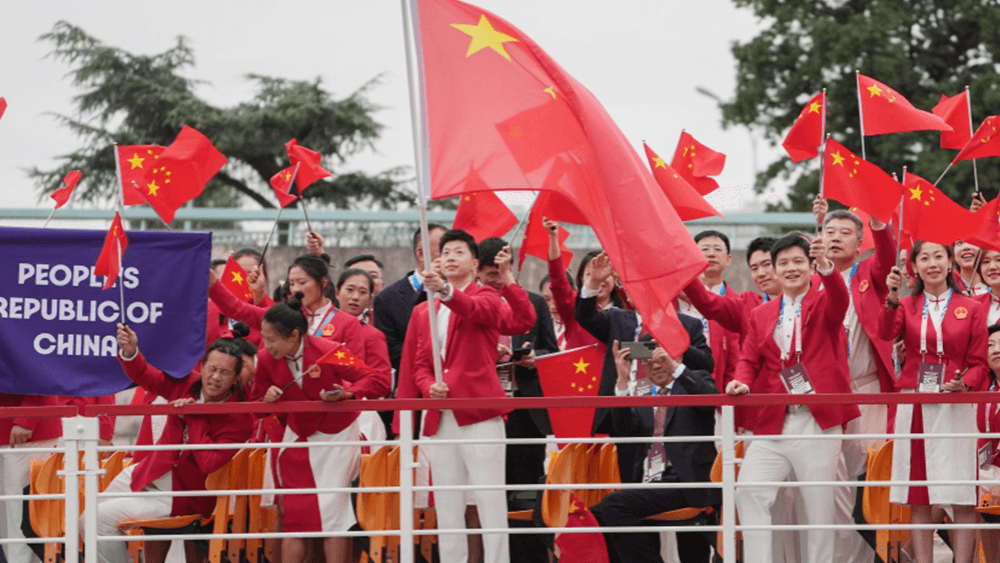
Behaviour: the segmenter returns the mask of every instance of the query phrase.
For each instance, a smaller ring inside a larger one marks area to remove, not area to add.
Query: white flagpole
[[[971,98],[968,84],[965,87],[965,91],[969,116],[970,131],[970,135],[976,133],[973,124],[971,106]],[[976,159],[972,159],[974,173],[975,193],[979,193],[978,173]]]
[[[867,160],[865,150],[865,138],[863,116],[861,91],[860,82],[860,71],[856,69],[856,79],[859,108],[859,116],[861,140],[862,156],[863,159]]]
[[[48,225],[51,220],[52,219],[57,208],[54,207],[50,214],[43,225],[43,228],[47,228]],[[64,185],[65,187],[65,182]]]
[[[427,109],[425,95],[425,82],[417,0],[401,0],[404,18],[404,38],[406,50],[409,91],[415,160],[418,172],[418,205],[420,216],[420,227],[425,271],[431,271],[430,240],[427,215],[427,200],[431,190],[431,181],[429,147],[429,132],[427,128]],[[438,331],[437,309],[434,292],[425,285],[424,289],[427,294],[431,334],[433,365],[436,383],[443,382],[441,350]]]
[[[118,239],[116,234],[116,240],[118,255],[118,265],[119,269],[118,278],[118,283],[120,290],[121,318],[122,325],[126,325],[126,321],[125,302],[124,295],[123,273],[122,258],[122,251],[120,239]]]
[[[135,180],[132,180],[132,184],[136,189],[139,194],[146,202],[152,208],[152,204],[146,194],[143,194],[140,187]],[[160,217],[167,231],[172,232],[172,230],[167,222],[157,213],[158,217]]]

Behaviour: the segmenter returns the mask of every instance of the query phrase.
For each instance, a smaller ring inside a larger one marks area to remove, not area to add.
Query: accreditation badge
[[[789,394],[811,394],[815,393],[814,388],[804,367],[800,362],[780,372],[780,378],[786,389]]]
[[[939,393],[944,380],[945,365],[941,364],[922,362],[919,367],[918,376],[918,386],[917,391],[923,393]]]

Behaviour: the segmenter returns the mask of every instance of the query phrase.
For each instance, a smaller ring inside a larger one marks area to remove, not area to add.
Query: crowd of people
[[[650,335],[603,252],[587,253],[573,275],[561,255],[556,222],[544,221],[551,235],[547,275],[534,294],[517,284],[508,242],[495,238],[477,241],[466,232],[434,224],[428,228],[431,268],[426,271],[420,230],[413,234],[414,271],[385,286],[378,257],[364,254],[346,261],[336,276],[318,233],[308,234],[308,253],[296,258],[271,295],[265,259],[256,249],[243,249],[231,255],[245,269],[254,299],[244,302],[219,283],[226,260],[211,264],[205,356],[186,379],[173,379],[146,361],[135,332],[118,324],[119,362],[144,403],[337,401],[400,398],[530,397],[543,395],[535,360],[544,355],[596,344],[605,359],[598,390],[605,396],[751,394],[995,392],[1000,362],[1000,252],[917,241],[899,256],[893,230],[873,218],[868,226],[875,252],[860,259],[866,224],[850,210],[829,211],[825,199],[813,202],[819,233],[755,238],[745,257],[757,291],[739,293],[722,280],[733,256],[729,238],[719,231],[703,231],[694,237],[709,267],[680,294],[674,306],[692,344],[680,357],[672,357]],[[801,534],[744,531],[744,561],[869,562],[876,554],[861,533],[822,527],[854,522],[858,487],[780,487],[789,480],[850,483],[866,472],[869,451],[885,441],[851,434],[927,434],[927,439],[898,438],[893,445],[892,480],[927,482],[891,487],[891,502],[909,506],[913,523],[984,522],[974,507],[1000,495],[1000,487],[937,483],[1000,478],[998,440],[931,436],[937,434],[988,433],[1000,426],[999,402],[980,404],[738,406],[735,432],[750,435],[739,477],[735,500],[741,525],[796,523],[820,526]],[[136,444],[322,443],[328,446],[269,449],[266,486],[284,489],[348,487],[358,477],[361,447],[337,444],[390,438],[399,431],[398,413],[335,411],[274,416],[182,414],[145,418]],[[504,445],[496,439],[549,437],[553,430],[545,409],[429,409],[416,421],[435,486],[533,485],[545,479],[546,445]],[[713,440],[616,444],[620,480],[637,483],[708,482],[717,451]],[[115,492],[204,490],[206,476],[227,463],[235,449],[139,452],[109,487]],[[590,433],[613,437],[718,436],[722,428],[715,407],[598,408]],[[719,488],[629,488],[609,494],[590,510],[602,526],[635,526],[651,515],[679,508],[720,506]],[[345,532],[358,522],[348,493],[276,495],[281,532]],[[438,527],[507,529],[507,509],[517,496],[497,489],[434,491]],[[209,497],[102,498],[98,512],[100,535],[115,535],[121,522],[209,512]],[[538,535],[482,534],[480,550],[486,563],[549,562],[551,544]],[[292,538],[281,541],[280,562],[350,561],[350,538],[329,537],[319,540]],[[660,533],[604,534],[611,563],[661,561]],[[962,529],[947,534],[956,562],[972,563],[979,537],[989,562],[1000,561],[1000,532]],[[13,446],[53,446],[59,438],[58,420],[14,419],[3,429]],[[676,534],[676,557],[683,563],[705,563],[712,557],[714,534],[688,532]],[[25,489],[29,462],[45,454],[4,455],[4,492],[15,495]],[[441,562],[470,561],[467,537],[442,533],[437,541]],[[5,406],[110,403],[114,398],[6,397]],[[918,563],[933,561],[934,531],[914,529],[910,552]],[[6,502],[6,537],[18,537],[29,528],[21,503]],[[100,562],[127,561],[124,541],[99,544]],[[364,365],[318,362],[342,346]],[[33,555],[27,546],[6,544],[8,561],[29,561]],[[649,358],[633,359],[633,342],[650,342]],[[102,418],[102,443],[110,443],[114,423]]]

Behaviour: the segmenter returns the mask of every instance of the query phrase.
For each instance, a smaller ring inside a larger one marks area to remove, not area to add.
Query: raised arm
[[[117,338],[120,349],[118,358],[126,375],[137,384],[145,389],[170,401],[185,396],[190,386],[188,379],[175,379],[149,364],[138,348],[137,336],[130,328],[119,323]]]
[[[499,326],[501,334],[510,336],[524,334],[532,329],[537,319],[537,314],[530,300],[528,292],[519,285],[515,283],[503,287],[499,293],[506,301],[507,307],[503,307]]]
[[[888,291],[885,281],[897,259],[895,255],[895,242],[892,232],[887,226],[876,219],[872,218],[871,223],[871,229],[875,251],[872,260],[872,281],[877,296],[883,299]]]
[[[891,341],[904,332],[905,326],[905,314],[899,302],[899,290],[903,283],[901,271],[896,267],[892,267],[890,273],[887,277],[886,284],[888,288],[888,293],[879,311],[878,333],[880,338]],[[890,303],[895,304],[890,307]]]
[[[716,321],[726,330],[742,334],[744,330],[744,307],[741,300],[731,299],[712,293],[706,289],[699,279],[695,279],[684,288],[685,295],[691,303],[706,319]]]
[[[238,299],[220,283],[213,283],[209,290],[209,297],[223,315],[235,320],[245,322],[252,328],[259,330],[261,327],[261,322],[266,309],[249,304]]]

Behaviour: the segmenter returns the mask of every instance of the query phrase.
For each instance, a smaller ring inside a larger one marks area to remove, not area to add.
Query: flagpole
[[[146,195],[142,193],[142,191],[140,187],[135,180],[130,181],[136,189],[139,194],[147,204],[149,204],[152,209],[152,204]],[[172,232],[172,230],[164,219],[157,212],[157,216],[162,220],[167,231]]]
[[[954,163],[954,162],[955,161],[951,162],[934,183],[935,188],[938,184],[952,167]],[[978,192],[978,188],[977,186],[977,190]]]
[[[538,192],[533,192],[535,200],[532,203],[519,222],[516,226],[511,237],[511,245],[512,255],[511,257],[512,263],[514,258],[513,251],[513,245],[516,240],[517,242],[517,235],[523,224],[525,228],[526,233],[526,226],[529,219],[535,203],[539,194]],[[519,266],[515,279],[517,283],[520,279],[521,269]],[[521,243],[518,248],[523,247],[523,238],[522,236]]]
[[[973,125],[971,106],[971,99],[969,86],[965,85],[965,90],[967,101],[967,106],[969,115],[970,135],[975,132]],[[979,193],[978,173],[976,159],[972,159],[974,173],[975,193]]]
[[[826,141],[829,137],[829,135],[825,135],[822,139],[820,155],[821,155],[819,185],[819,194],[821,199],[825,198],[824,180],[825,166],[825,157]],[[821,233],[822,229],[822,224],[817,220],[817,234]],[[825,110],[825,101],[824,103],[824,112]]]
[[[258,268],[263,264],[267,250],[268,250],[270,242],[277,229],[280,218],[283,208],[279,206],[278,214],[274,223],[261,253],[261,256],[258,263]]]
[[[859,115],[861,139],[862,159],[867,160],[865,149],[865,138],[862,105],[861,106],[862,100],[860,82],[860,71],[856,69],[856,79],[859,109]]]
[[[50,213],[50,214],[43,225],[43,228],[47,228],[48,225],[51,220],[52,219],[57,208],[55,206]]]
[[[303,191],[296,187],[296,189],[304,216],[307,227],[308,232],[314,232],[311,226],[310,219],[309,219],[304,198]],[[292,182],[294,183],[296,179],[297,173],[299,169],[301,162],[296,164],[296,168],[292,178]],[[291,187],[292,184],[288,185]]]
[[[897,228],[897,232],[896,249],[895,260],[897,267],[901,266],[899,256],[901,248],[901,242],[903,223],[905,198],[905,194],[902,194],[900,202],[900,210]],[[905,186],[905,181],[907,168],[904,164],[902,171],[902,182]]]
[[[420,219],[421,240],[424,259],[424,270],[430,272],[431,266],[430,240],[427,215],[427,199],[431,189],[429,142],[423,64],[417,0],[401,0],[403,15],[405,48],[407,60],[407,69],[415,160],[418,172],[418,204]],[[437,312],[435,293],[424,284],[427,295],[432,348],[432,358],[436,383],[443,382],[441,355],[441,344],[439,340]],[[400,559],[405,561],[412,557],[412,543],[402,541]]]

